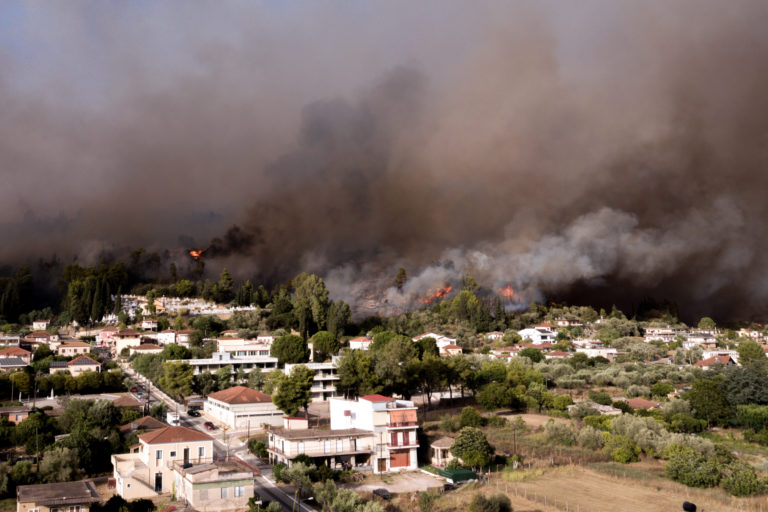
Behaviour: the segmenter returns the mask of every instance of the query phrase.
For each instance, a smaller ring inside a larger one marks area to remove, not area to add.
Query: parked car
[[[193,417],[201,417],[201,413],[196,409],[191,409],[187,411],[188,416]]]
[[[215,430],[216,428],[216,427],[212,422],[208,421],[204,423],[205,428],[208,430]]]

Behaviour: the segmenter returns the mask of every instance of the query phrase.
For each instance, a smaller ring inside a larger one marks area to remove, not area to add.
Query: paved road
[[[248,452],[246,445],[238,439],[245,433],[237,432],[228,432],[229,448],[224,440],[225,433],[219,430],[211,432],[206,430],[204,426],[206,419],[202,417],[197,418],[188,416],[185,407],[157,392],[156,387],[150,386],[149,399],[151,403],[165,402],[171,412],[179,411],[182,426],[198,429],[214,437],[214,457],[226,458],[227,454],[237,456],[249,464],[258,467],[263,474],[255,477],[254,491],[265,500],[280,502],[284,510],[299,512],[314,512],[314,510],[293,497],[274,484],[272,479],[271,466],[262,463]],[[146,397],[147,389],[147,379],[137,375],[131,367],[124,367],[125,371],[139,384],[139,389]]]

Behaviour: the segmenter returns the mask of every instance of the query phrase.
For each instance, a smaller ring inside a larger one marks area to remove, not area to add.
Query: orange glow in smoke
[[[515,295],[515,293],[511,286],[509,285],[508,285],[503,288],[498,289],[499,293],[504,297],[509,300],[513,299]]]
[[[428,304],[433,302],[437,300],[445,298],[452,289],[451,284],[446,286],[438,289],[433,293],[427,297],[419,300],[421,303]]]
[[[193,259],[197,261],[201,257],[204,252],[204,250],[200,250],[198,249],[196,250],[190,250],[189,253]]]

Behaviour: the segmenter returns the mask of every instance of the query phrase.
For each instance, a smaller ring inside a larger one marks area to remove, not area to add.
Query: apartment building
[[[313,402],[318,401],[327,401],[329,398],[337,396],[336,383],[339,379],[337,371],[338,367],[336,361],[331,362],[315,363],[304,363],[302,364],[314,372],[313,382],[311,390],[311,398]],[[298,365],[294,364],[286,364],[284,368],[284,374],[289,375],[292,369]]]

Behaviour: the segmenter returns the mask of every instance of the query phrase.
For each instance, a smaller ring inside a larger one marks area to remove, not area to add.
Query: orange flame
[[[194,250],[190,250],[189,253],[192,258],[197,261],[201,257],[204,252],[204,250],[196,249]]]
[[[451,284],[446,286],[438,289],[433,293],[427,297],[419,300],[420,303],[428,304],[440,299],[444,298],[449,294],[452,289]]]
[[[504,297],[509,300],[510,300],[515,296],[515,292],[510,285],[507,285],[503,288],[498,289],[499,293]]]

